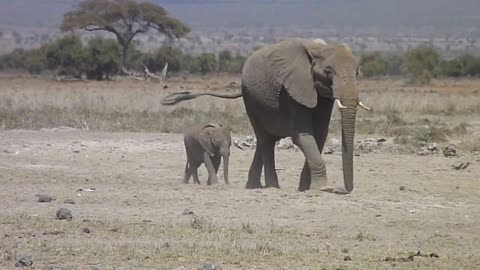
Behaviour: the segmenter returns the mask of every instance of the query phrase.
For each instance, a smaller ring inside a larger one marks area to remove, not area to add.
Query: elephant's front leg
[[[325,163],[317,146],[317,143],[314,136],[310,134],[306,133],[300,133],[295,136],[294,140],[297,144],[304,154],[306,158],[306,162],[302,171],[299,187],[300,190],[304,190],[308,189],[326,191],[332,191],[331,187],[328,187],[328,181],[327,179]],[[308,172],[310,172],[310,176],[308,177]]]
[[[213,164],[212,160],[210,156],[207,152],[204,152],[204,162],[208,172],[208,178],[207,185],[217,184],[218,183],[218,179],[216,173],[215,168]]]

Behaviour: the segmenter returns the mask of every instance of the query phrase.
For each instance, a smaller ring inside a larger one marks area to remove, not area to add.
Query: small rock
[[[36,194],[35,196],[37,197],[37,201],[41,203],[45,203],[50,202],[55,199],[50,196],[46,194]]]
[[[217,267],[213,264],[207,264],[199,268],[197,269],[199,270],[217,270],[221,269]]]
[[[195,213],[189,209],[184,209],[184,212],[183,210],[182,215],[192,215]]]
[[[11,260],[11,256],[10,253],[6,252],[3,252],[3,259],[6,261],[10,261]]]
[[[406,190],[405,185],[404,187],[403,185],[399,187],[400,192],[401,191],[405,191]]]
[[[277,148],[280,149],[290,149],[295,147],[295,145],[293,143],[290,138],[287,138],[280,140],[277,145]]]
[[[437,154],[439,151],[438,145],[435,143],[431,143],[433,144],[428,144],[418,149],[417,148],[416,154],[421,156],[432,155]]]
[[[379,143],[386,142],[387,140],[383,138],[378,138],[380,139],[377,139],[378,144]]]
[[[72,199],[65,199],[64,202],[64,204],[76,204],[76,202]]]
[[[19,258],[15,264],[15,267],[29,267],[33,265],[33,260],[31,256],[21,256],[23,257]]]
[[[251,149],[256,147],[256,140],[255,138],[251,136],[247,136],[245,139],[235,140],[233,142],[234,145],[238,148],[242,150],[247,149]]]
[[[168,89],[169,87],[169,86],[165,84],[163,87],[163,89]]]
[[[89,228],[85,227],[83,228],[82,229],[82,233],[87,233],[88,235],[91,231]]]
[[[352,260],[350,256],[345,256],[344,259],[344,261],[351,261]]]
[[[453,144],[451,144],[449,145],[443,149],[443,153],[445,157],[452,157],[457,156],[457,150],[455,145]]]
[[[62,231],[55,230],[57,231],[52,231],[44,232],[43,235],[57,235],[65,233]]]
[[[334,153],[334,149],[332,148],[325,147],[323,153],[327,155],[333,154]]]
[[[56,216],[58,220],[72,220],[73,217],[71,211],[68,209],[64,208],[60,208],[56,213]]]

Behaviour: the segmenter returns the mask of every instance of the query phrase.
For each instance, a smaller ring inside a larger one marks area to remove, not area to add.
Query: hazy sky
[[[424,26],[434,26],[440,29],[454,27],[480,27],[480,0],[298,0],[294,1],[290,0],[152,0],[166,8],[173,14],[193,26],[217,26],[296,25],[301,26],[368,27],[395,28],[401,26],[413,27]],[[63,13],[74,5],[79,0],[0,0],[0,26],[14,25],[31,26],[45,25],[54,26],[59,24]]]

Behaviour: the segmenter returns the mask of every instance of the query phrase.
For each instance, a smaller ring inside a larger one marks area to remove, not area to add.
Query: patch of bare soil
[[[181,134],[139,133],[110,133],[55,129],[38,131],[0,131],[0,268],[11,269],[29,259],[33,261],[32,269],[320,269],[480,269],[480,155],[466,154],[455,157],[405,155],[386,150],[363,153],[355,157],[355,189],[352,194],[343,196],[333,194],[295,191],[304,157],[296,148],[278,149],[276,155],[281,189],[245,190],[246,177],[254,150],[232,148],[230,186],[223,184],[223,178],[217,186],[205,186],[206,171],[201,169],[202,186],[181,184],[185,160]],[[325,156],[330,181],[338,183],[342,177],[340,152]],[[72,219],[59,219],[56,214],[62,207],[71,212]],[[457,170],[451,167],[460,162],[470,162],[468,168]],[[40,203],[37,194],[52,196],[52,200]]]

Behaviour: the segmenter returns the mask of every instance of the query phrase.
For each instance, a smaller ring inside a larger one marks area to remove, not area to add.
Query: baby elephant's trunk
[[[226,154],[221,155],[223,156],[224,174],[224,179],[226,184],[229,184],[228,174],[229,172],[228,173],[229,163],[229,155],[228,153]]]

